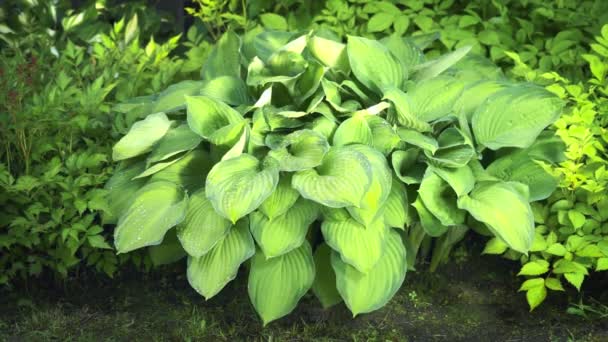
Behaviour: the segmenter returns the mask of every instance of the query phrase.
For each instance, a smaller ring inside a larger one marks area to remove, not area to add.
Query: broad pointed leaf
[[[385,249],[387,234],[389,230],[382,219],[376,221],[367,227],[362,225],[353,219],[347,219],[342,221],[336,221],[326,220],[322,223],[321,228],[326,243],[340,254],[342,260],[355,268],[360,272],[367,273],[372,270],[381,258]]]
[[[241,134],[244,124],[244,120],[241,114],[224,103],[210,97],[204,96],[197,96],[195,97],[187,97],[187,121],[190,128],[196,133],[213,144],[220,145],[235,141]]]
[[[335,273],[331,265],[331,259],[332,249],[327,244],[323,243],[318,246],[314,253],[314,258],[316,271],[316,275],[312,287],[312,291],[319,300],[324,308],[326,309],[342,301],[342,299],[336,288],[336,278]]]
[[[113,149],[112,157],[116,161],[127,159],[149,152],[152,148],[166,133],[170,129],[171,122],[164,113],[149,114],[144,120],[136,122],[131,128],[128,133],[117,142]]]
[[[229,231],[232,224],[226,219],[216,213],[210,201],[206,198],[204,189],[201,189],[190,195],[186,215],[184,220],[177,229],[177,235],[182,245],[188,254],[193,257],[201,257],[210,251]]]
[[[329,145],[326,138],[322,135],[312,130],[305,129],[294,132],[284,137],[278,146],[268,153],[269,155],[277,160],[281,171],[298,171],[310,169],[319,166],[329,149]]]
[[[278,168],[270,162],[262,162],[248,154],[243,154],[237,157],[219,162],[212,168],[207,177],[206,184],[206,194],[217,212],[234,223],[260,206],[273,192],[278,182]]]
[[[523,253],[527,253],[531,246],[534,239],[534,220],[532,211],[528,202],[509,184],[502,182],[480,182],[469,195],[458,198],[458,207],[466,210],[477,220],[486,224],[491,231],[498,237],[506,243],[514,250]]]
[[[311,248],[308,242],[304,242],[300,247],[279,257],[267,259],[262,252],[258,251],[252,260],[248,284],[248,292],[252,303],[265,325],[290,313],[296,306],[301,297],[310,289],[315,277],[315,267]]]
[[[383,250],[384,252],[376,266],[367,273],[362,273],[352,266],[344,262],[336,252],[333,253],[331,259],[332,266],[336,274],[336,282],[338,291],[349,309],[355,316],[361,313],[367,313],[378,309],[385,305],[395,294],[404,281],[407,268],[406,251],[401,239],[398,233],[391,230],[388,235],[386,244]]]
[[[239,268],[242,263],[252,257],[255,253],[255,244],[247,228],[247,220],[243,220],[238,222],[208,253],[200,257],[188,257],[187,277],[190,284],[195,290],[207,299],[209,299],[221,291],[225,285],[236,277]]]
[[[166,232],[184,219],[188,201],[188,197],[180,187],[167,181],[157,181],[146,185],[138,191],[129,207],[119,220],[114,233],[115,245],[118,253],[125,253],[142,247],[160,244]]]

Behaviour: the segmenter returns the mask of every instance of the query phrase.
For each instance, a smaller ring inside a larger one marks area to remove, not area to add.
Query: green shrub
[[[495,239],[489,241],[484,252],[490,254],[502,254],[506,257],[521,261],[523,265],[519,275],[527,277],[520,290],[525,291],[529,305],[533,309],[542,303],[547,295],[547,291],[565,291],[563,281],[567,282],[579,290],[584,280],[593,272],[608,270],[608,200],[605,193],[608,180],[606,149],[607,137],[608,83],[606,79],[608,58],[608,24],[601,31],[602,35],[591,46],[593,52],[582,56],[589,63],[592,78],[586,82],[573,83],[555,73],[544,73],[534,70],[520,60],[518,55],[510,54],[516,63],[515,74],[541,84],[566,101],[567,105],[564,114],[555,124],[556,133],[566,144],[565,161],[547,170],[560,180],[559,188],[546,202],[536,203],[533,207],[537,224],[534,243],[528,256],[508,250],[506,245]]]
[[[221,38],[203,66],[202,80],[178,82],[155,96],[142,99],[132,110],[150,115],[135,124],[113,147],[113,159],[122,163],[108,184],[112,214],[117,221],[114,244],[120,254],[152,245],[160,259],[170,263],[188,255],[188,281],[206,299],[215,295],[235,276],[240,265],[251,258],[249,277],[249,295],[264,324],[288,314],[311,287],[325,308],[343,300],[355,316],[382,307],[399,288],[424,236],[438,237],[434,254],[438,263],[470,224],[480,230],[489,230],[516,251],[528,253],[534,238],[534,220],[530,202],[548,198],[558,183],[536,161],[556,162],[562,159],[562,142],[543,130],[560,116],[562,101],[542,87],[507,81],[496,67],[481,57],[466,56],[468,47],[427,61],[419,45],[428,43],[426,37],[403,38],[393,35],[380,41],[349,35],[347,45],[319,35],[253,30],[241,39],[230,31]]]
[[[119,264],[132,260],[141,265],[141,255],[117,258],[108,241],[98,211],[106,206],[103,187],[112,172],[111,157],[111,142],[118,132],[126,130],[136,118],[130,113],[115,113],[112,109],[115,103],[135,96],[157,92],[176,80],[185,68],[186,62],[171,56],[171,52],[178,47],[178,36],[158,45],[152,38],[142,49],[137,30],[137,19],[118,21],[107,33],[97,32],[97,41],[82,47],[68,40],[61,51],[51,50],[56,41],[38,33],[25,34],[19,44],[3,49],[0,61],[0,134],[2,141],[0,154],[0,284],[10,283],[14,278],[26,278],[37,275],[46,269],[65,277],[69,270],[81,263],[112,276]]]

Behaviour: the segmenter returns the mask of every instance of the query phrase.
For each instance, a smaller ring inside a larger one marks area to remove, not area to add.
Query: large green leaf
[[[329,220],[325,219],[320,227],[327,244],[339,253],[343,261],[356,268],[359,272],[366,273],[373,269],[380,259],[385,249],[387,234],[389,230],[382,219],[376,221],[366,227],[362,225],[354,219],[347,219],[339,221]]]
[[[157,267],[160,266],[174,263],[182,259],[187,255],[185,251],[182,247],[176,236],[175,229],[172,229],[167,232],[161,244],[148,247],[149,255],[153,265]]]
[[[152,148],[166,133],[170,129],[171,122],[163,112],[148,115],[144,120],[136,122],[131,128],[128,133],[117,142],[113,149],[112,157],[116,161],[127,159],[149,152]]]
[[[187,97],[187,121],[190,128],[199,135],[214,144],[219,145],[230,143],[236,141],[241,134],[244,124],[244,120],[241,114],[224,103],[210,97],[204,96],[198,96],[194,97]]]
[[[257,243],[267,258],[273,258],[284,254],[302,245],[305,240],[309,227],[317,218],[319,214],[319,210],[318,205],[311,201],[299,198],[293,206],[280,216],[270,219],[259,211],[253,212],[250,216],[250,230]]]
[[[420,150],[417,148],[410,148],[404,151],[398,150],[393,152],[391,156],[391,161],[394,172],[401,181],[407,184],[419,184],[421,181],[425,172],[427,165],[419,161]]]
[[[369,188],[363,196],[360,207],[346,207],[353,218],[366,226],[377,220],[382,213],[381,210],[391,191],[392,173],[386,161],[386,158],[378,151],[371,147],[364,145],[352,145],[352,148],[363,154],[370,161],[372,172],[372,181]]]
[[[175,162],[150,177],[151,181],[163,180],[172,182],[181,185],[189,192],[193,192],[203,187],[205,183],[205,179],[213,164],[212,160],[207,152],[199,149],[194,150],[189,152],[184,156]]]
[[[486,100],[475,112],[472,119],[473,132],[478,143],[493,150],[505,147],[515,147],[524,148],[530,146],[535,140],[543,129],[555,121],[560,115],[563,103],[557,96],[541,87],[530,85],[521,85],[507,88],[497,92]]]
[[[396,120],[403,128],[410,129],[420,132],[426,132],[431,131],[431,125],[417,117],[417,114],[414,110],[414,105],[410,96],[397,88],[387,88],[384,93],[384,99],[387,99],[392,102],[395,108],[396,116]]]
[[[292,174],[282,173],[276,188],[274,192],[261,204],[259,208],[260,212],[270,219],[273,219],[282,215],[291,208],[300,196],[298,192],[291,187],[292,178]]]
[[[206,194],[217,212],[234,223],[257,208],[270,196],[277,186],[279,175],[278,167],[270,159],[263,163],[251,155],[243,154],[237,157],[219,162],[212,168],[207,177],[206,184]]]
[[[308,40],[308,48],[312,55],[324,65],[327,67],[347,73],[350,69],[346,47],[344,44],[320,37],[314,36]]]
[[[470,167],[469,166],[465,166],[458,168],[450,168],[432,167],[432,166],[428,168],[434,173],[440,177],[451,186],[454,191],[458,197],[464,195],[468,194],[473,188],[475,183],[475,177]]]
[[[418,193],[427,210],[433,214],[444,226],[452,226],[464,223],[465,212],[457,207],[456,203],[457,197],[451,186],[429,168],[426,173],[419,188]]]
[[[373,145],[373,138],[372,131],[367,121],[363,115],[356,115],[342,122],[338,127],[333,138],[333,146],[339,146],[351,144],[358,144]]]
[[[355,149],[351,145],[339,147],[332,147],[325,156],[320,166],[311,170],[300,171],[294,174],[292,181],[292,185],[303,197],[314,201],[326,206],[336,208],[351,206],[360,206],[364,196],[372,183],[372,168],[371,163],[366,156]]]
[[[433,138],[411,129],[400,128],[396,130],[398,135],[402,141],[409,144],[420,148],[433,154],[436,152],[439,147],[438,141]]]
[[[448,227],[444,225],[427,209],[420,196],[418,196],[412,205],[416,209],[420,223],[423,229],[426,234],[433,237],[437,237],[443,235],[448,229]]]
[[[170,113],[186,108],[186,96],[196,95],[200,92],[203,82],[197,81],[185,80],[169,86],[159,94],[151,110],[154,113],[163,112]]]
[[[494,182],[489,181],[478,183],[469,195],[461,196],[458,200],[458,207],[466,210],[477,220],[486,224],[491,231],[514,250],[523,253],[527,253],[532,245],[534,238],[534,219],[532,210],[527,200],[509,184],[504,182]]]
[[[436,166],[450,168],[460,168],[465,166],[476,154],[475,150],[472,143],[461,131],[454,127],[449,127],[442,132],[437,139],[439,147],[433,154],[428,149],[425,153],[430,163]]]
[[[384,208],[384,222],[390,227],[403,229],[412,222],[412,218],[410,214],[406,189],[402,182],[397,178],[393,176],[392,181],[391,191],[386,201]]]
[[[160,244],[166,232],[184,219],[188,202],[188,197],[180,187],[167,181],[156,181],[146,185],[138,191],[129,207],[119,220],[114,233],[115,245],[118,253],[125,253],[142,247]]]
[[[395,87],[396,88],[401,88],[405,79],[407,79],[407,71],[395,56],[383,45],[377,41],[355,36],[348,36],[347,48],[348,58],[352,71],[357,79],[367,87],[380,95],[383,93],[384,89]]]
[[[311,287],[315,277],[315,267],[311,248],[308,242],[304,242],[300,247],[288,253],[278,257],[267,259],[262,252],[258,251],[252,260],[248,284],[248,291],[252,304],[262,319],[264,325],[288,314],[294,309],[300,299]]]
[[[435,77],[442,73],[460,60],[471,50],[471,46],[466,46],[457,49],[434,60],[418,65],[416,68],[415,80],[421,81]]]
[[[198,94],[211,97],[227,104],[235,106],[242,105],[249,103],[249,99],[247,87],[244,81],[240,77],[230,76],[221,76],[207,81],[202,85],[199,93],[195,94],[187,94],[190,95],[196,95]]]
[[[217,42],[203,66],[201,74],[204,80],[210,80],[222,76],[229,76],[240,77],[240,54],[241,42],[239,36],[229,29]]]
[[[393,149],[397,147],[400,141],[399,137],[391,125],[384,119],[376,115],[366,115],[365,118],[371,130],[372,134],[372,144],[375,149],[386,155],[390,154]]]
[[[304,129],[292,133],[284,137],[277,146],[273,146],[273,150],[269,152],[269,155],[277,160],[281,171],[298,171],[310,169],[320,165],[325,155],[329,149],[329,145],[326,138],[322,135],[312,130]]]
[[[471,84],[467,85],[459,98],[454,105],[454,109],[456,113],[465,115],[468,122],[471,122],[473,115],[478,107],[488,98],[497,92],[509,86],[509,84],[505,82],[492,80],[482,80]]]
[[[461,95],[463,91],[464,87],[463,83],[451,77],[442,76],[425,80],[415,84],[412,90],[407,93],[411,100],[411,109],[415,114],[418,119],[426,122],[430,122],[441,118],[453,112],[454,105]]]
[[[255,244],[247,228],[247,220],[242,220],[237,223],[208,253],[200,257],[188,257],[187,277],[190,284],[196,291],[208,299],[219,293],[225,285],[236,277],[240,265],[254,255],[255,251]]]
[[[175,128],[170,129],[159,142],[154,149],[149,155],[146,162],[149,164],[168,159],[182,152],[194,149],[202,140],[200,136],[199,136],[190,129],[188,125],[183,124]]]
[[[409,41],[401,37],[397,34],[393,34],[383,39],[382,38],[381,43],[386,46],[391,53],[396,57],[402,65],[404,70],[408,71],[408,72],[423,61],[424,57],[423,53],[419,48]]]
[[[201,189],[190,195],[186,216],[184,220],[177,229],[177,235],[183,247],[190,256],[195,257],[201,257],[214,247],[229,231],[232,224],[227,220],[216,213],[210,201],[206,198],[204,189]]]
[[[327,244],[323,243],[316,248],[314,255],[316,274],[312,287],[312,291],[319,300],[325,309],[330,307],[342,301],[342,299],[336,288],[336,278],[335,273],[331,265],[331,259],[332,249]]]
[[[333,253],[331,259],[332,266],[336,274],[336,283],[338,291],[348,307],[354,316],[376,310],[385,305],[394,295],[401,286],[405,278],[407,268],[406,251],[403,245],[401,238],[397,232],[391,230],[388,234],[387,241],[383,250],[384,252],[378,263],[367,273],[362,273],[352,266],[344,262],[336,252]]]
[[[116,223],[116,221],[128,208],[137,192],[147,181],[143,179],[132,179],[144,170],[146,164],[142,161],[136,162],[123,161],[115,170],[112,176],[105,185],[105,189],[108,190],[106,197],[110,212],[105,214],[102,220],[106,223]]]
[[[529,189],[529,201],[535,201],[542,200],[547,198],[554,192],[557,187],[558,183],[556,179],[534,160],[530,157],[530,153],[529,149],[525,149],[509,154],[492,162],[486,169],[489,174],[502,180],[509,181],[519,182],[527,185]]]

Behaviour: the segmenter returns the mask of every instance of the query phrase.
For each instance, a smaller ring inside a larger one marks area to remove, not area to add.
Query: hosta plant
[[[142,117],[114,147],[113,158],[122,163],[109,184],[112,213],[117,220],[114,244],[120,254],[148,246],[159,261],[171,262],[187,256],[189,283],[208,300],[236,276],[239,266],[249,260],[249,297],[265,324],[289,313],[311,288],[325,308],[343,300],[354,316],[381,308],[399,289],[422,241],[435,236],[435,254],[439,261],[468,228],[490,231],[513,249],[527,254],[534,236],[534,222],[530,202],[548,197],[557,183],[535,162],[560,160],[561,144],[543,129],[557,118],[562,107],[559,99],[541,87],[506,81],[498,70],[483,59],[467,55],[467,47],[433,60],[426,60],[419,46],[427,43],[425,36],[410,39],[394,36],[378,41],[350,35],[345,43],[311,33],[299,34],[275,31],[251,32],[242,38],[230,32],[224,34],[202,68],[202,80],[179,82],[156,96],[132,100],[131,105]]]

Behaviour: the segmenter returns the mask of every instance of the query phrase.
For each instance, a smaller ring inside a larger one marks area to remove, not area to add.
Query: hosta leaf
[[[363,197],[360,207],[346,207],[353,218],[366,226],[377,220],[382,213],[381,210],[391,191],[392,177],[392,172],[388,165],[384,156],[379,152],[373,148],[365,145],[353,145],[352,148],[365,155],[370,162],[372,173],[372,180],[369,188]]]
[[[169,113],[183,109],[186,107],[186,101],[184,97],[198,94],[204,82],[186,80],[172,85],[159,94],[152,109],[153,113],[164,112]]]
[[[470,167],[469,166],[465,166],[458,168],[448,168],[432,167],[431,165],[430,170],[449,184],[454,191],[458,197],[468,194],[473,188],[475,184],[475,177]]]
[[[421,81],[432,78],[437,76],[455,64],[467,54],[471,50],[471,46],[465,46],[453,51],[438,58],[434,60],[421,64],[416,67],[415,80]]]
[[[412,205],[417,211],[421,226],[426,234],[433,237],[437,237],[442,235],[449,229],[443,224],[427,209],[419,195]]]
[[[491,231],[498,237],[504,241],[513,250],[523,253],[527,253],[531,246],[534,239],[534,222],[533,213],[528,202],[509,184],[502,182],[494,182],[489,181],[478,183],[469,195],[461,196],[458,200],[458,207],[467,211],[477,220],[486,224]]]
[[[529,85],[522,85],[515,87],[510,87],[497,92],[486,100],[475,112],[472,119],[473,132],[478,143],[494,150],[504,147],[515,147],[524,148],[530,146],[535,140],[543,129],[552,123],[559,117],[562,107],[562,101],[550,92],[541,87]]]
[[[197,134],[214,144],[218,145],[233,142],[240,136],[244,122],[243,118],[241,114],[224,103],[210,97],[202,96],[187,97],[187,121],[190,128]]]
[[[294,309],[300,299],[311,287],[315,277],[315,267],[311,248],[308,242],[304,242],[300,247],[288,253],[276,258],[266,259],[262,252],[258,251],[252,260],[248,284],[248,291],[252,304],[262,319],[264,325],[288,314]]]
[[[391,36],[381,39],[381,43],[387,47],[392,54],[396,57],[402,65],[404,70],[410,71],[414,67],[422,62],[424,58],[424,56],[419,48],[412,43],[396,34],[392,34]]]
[[[188,125],[183,124],[175,128],[170,129],[164,136],[149,155],[146,162],[149,164],[164,160],[183,152],[193,149],[202,141],[201,137],[196,134],[190,129]]]
[[[444,130],[439,136],[437,140],[439,147],[433,154],[426,150],[425,153],[430,163],[436,166],[451,168],[460,168],[465,166],[476,154],[476,153],[471,141],[460,131],[454,127],[451,127]]]
[[[168,231],[163,240],[161,244],[148,247],[149,255],[153,265],[157,267],[163,265],[171,264],[180,260],[187,255],[177,238],[174,229]]]
[[[204,80],[210,80],[222,76],[227,76],[240,77],[240,54],[241,42],[239,37],[233,31],[227,30],[217,42],[203,66],[201,75]]]
[[[361,313],[367,313],[378,309],[385,305],[394,295],[401,286],[405,278],[407,268],[406,255],[406,251],[403,245],[401,238],[397,232],[390,230],[388,235],[383,254],[376,266],[367,273],[362,273],[352,266],[344,262],[336,252],[333,253],[331,259],[332,266],[336,274],[336,282],[338,291],[349,309],[355,316]]]
[[[188,197],[180,187],[167,181],[156,181],[146,185],[138,191],[129,207],[119,220],[114,233],[115,245],[118,253],[125,253],[142,247],[160,244],[166,232],[184,219],[188,201]]]
[[[426,122],[430,122],[441,118],[453,112],[454,105],[461,95],[464,88],[462,82],[450,77],[443,76],[425,80],[418,83],[408,93],[411,103],[411,109],[418,119]]]
[[[253,212],[250,216],[250,229],[253,236],[267,258],[273,258],[284,254],[302,245],[305,240],[310,224],[317,219],[319,212],[318,205],[310,201],[300,198],[293,206],[280,216],[270,219],[260,212]]]
[[[384,222],[390,227],[404,229],[406,225],[409,225],[413,219],[410,215],[406,188],[397,178],[393,177],[391,191],[386,201],[384,208]]]
[[[292,89],[290,89],[290,92],[294,98],[295,102],[300,105],[313,95],[318,90],[321,83],[321,80],[324,76],[327,69],[320,64],[313,61],[310,61],[306,69],[302,75],[298,79]],[[309,111],[304,112],[308,113]]]
[[[338,147],[332,147],[325,156],[321,165],[316,168],[311,170],[299,171],[293,176],[292,185],[300,193],[302,197],[315,201],[329,207],[337,208],[349,206],[360,206],[364,196],[371,184],[372,180],[372,169],[371,164],[367,157],[352,147],[353,145]]]
[[[398,146],[400,139],[398,135],[387,121],[380,117],[375,115],[366,115],[365,118],[369,127],[370,127],[372,134],[372,144],[375,149],[386,155],[390,154],[394,148]]]
[[[384,89],[393,87],[397,88],[401,88],[405,79],[407,78],[406,73],[401,63],[392,54],[387,48],[377,41],[355,36],[348,36],[347,49],[348,57],[351,68],[356,78],[368,88],[380,95],[383,93]]]
[[[312,130],[303,129],[292,133],[284,137],[279,145],[269,152],[269,155],[279,162],[279,167],[281,171],[300,171],[310,169],[320,165],[325,155],[329,149],[329,145],[326,138],[322,135]]]
[[[190,284],[195,290],[207,299],[209,299],[221,291],[225,285],[236,277],[239,268],[242,263],[252,257],[255,252],[255,244],[247,228],[247,220],[241,220],[234,227],[230,228],[229,232],[206,254],[200,257],[188,257],[187,277]]]
[[[392,102],[395,107],[396,115],[397,113],[396,120],[403,128],[411,129],[420,132],[426,132],[431,131],[431,126],[426,122],[418,118],[416,113],[414,112],[412,100],[409,95],[397,88],[389,88],[385,90],[383,99],[386,99]]]
[[[131,128],[128,133],[117,142],[113,149],[112,157],[116,161],[122,160],[134,157],[150,151],[155,144],[160,140],[170,128],[171,122],[164,113],[155,113],[147,116],[144,120],[136,122]]]
[[[212,168],[207,177],[205,189],[207,197],[212,203],[217,212],[234,223],[260,206],[272,193],[276,187],[279,176],[278,168],[271,162],[262,163],[254,157],[248,154],[243,154],[237,157],[219,162]]]
[[[392,153],[391,157],[393,170],[399,179],[406,184],[420,184],[427,166],[425,164],[418,162],[418,157],[420,153],[420,150],[416,148],[410,148],[404,151],[398,150]]]
[[[350,69],[346,48],[347,45],[317,36],[312,36],[308,42],[308,48],[312,55],[324,65],[332,69],[336,69],[347,73]]]
[[[456,202],[457,198],[456,193],[452,190],[451,186],[431,170],[428,170],[425,175],[418,191],[419,196],[427,210],[433,214],[444,226],[451,226],[464,223],[465,212],[457,207]]]
[[[372,145],[373,139],[372,131],[363,115],[357,115],[342,122],[338,127],[333,138],[333,146],[339,146],[351,144],[359,144]]]
[[[177,229],[177,235],[183,247],[190,256],[197,257],[201,257],[214,247],[229,231],[232,224],[227,220],[216,213],[210,201],[206,198],[204,189],[201,189],[190,195],[186,215],[184,220]]]
[[[402,141],[415,146],[419,147],[424,150],[428,151],[432,154],[436,152],[439,147],[438,142],[433,138],[425,135],[419,132],[408,129],[400,128],[396,131],[398,135]]]
[[[340,254],[342,260],[357,269],[359,272],[366,273],[373,269],[382,256],[385,249],[387,234],[389,230],[381,218],[367,227],[362,225],[352,218],[340,221],[325,220],[320,227],[326,243]]]
[[[182,186],[191,193],[203,187],[205,183],[205,179],[213,164],[213,163],[208,153],[203,150],[197,149],[187,153],[187,154],[174,163],[154,174],[150,179],[152,181],[162,180],[169,181]]]
[[[143,179],[132,179],[144,170],[145,164],[143,161],[131,163],[125,162],[121,163],[112,176],[105,185],[105,189],[109,191],[106,196],[106,200],[109,206],[110,212],[108,216],[104,216],[104,222],[111,223],[115,223],[118,218],[127,210],[137,192],[147,181]]]
[[[456,113],[465,115],[468,122],[471,122],[473,115],[478,107],[488,98],[497,92],[508,87],[508,83],[500,81],[488,80],[483,80],[467,85],[461,95],[456,102],[454,106],[454,110]]]
[[[275,190],[259,207],[260,212],[270,219],[273,219],[283,214],[292,207],[299,197],[299,193],[291,186],[292,177],[291,174],[282,173],[280,177],[279,181]]]
[[[183,158],[185,154],[180,154],[175,156],[174,156],[166,160],[158,162],[153,164],[147,168],[141,173],[137,175],[134,179],[142,178],[150,176],[156,173],[161,171],[166,168],[177,162]]]
[[[240,77],[230,76],[222,76],[206,81],[202,86],[198,94],[210,97],[227,104],[235,106],[242,105],[249,103],[249,99],[247,87],[244,81]],[[198,95],[196,94],[187,94],[190,95]]]
[[[294,37],[294,34],[289,32],[275,31],[265,31],[255,36],[254,40],[255,56],[258,56],[263,61],[267,61],[270,57],[274,53],[283,47]]]
[[[318,246],[314,253],[314,257],[316,273],[315,279],[312,286],[312,291],[319,300],[324,308],[326,309],[342,301],[342,299],[336,288],[336,278],[335,273],[331,265],[331,259],[332,249],[327,244],[323,243]]]

